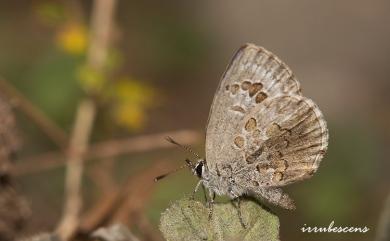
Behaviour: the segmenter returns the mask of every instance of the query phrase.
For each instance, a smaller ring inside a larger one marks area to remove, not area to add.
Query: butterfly
[[[225,195],[239,202],[241,196],[251,196],[263,199],[274,205],[287,209],[294,209],[295,205],[293,201],[281,188],[286,185],[309,178],[316,172],[328,146],[328,129],[322,113],[316,104],[308,98],[303,96],[300,88],[300,84],[288,66],[275,55],[264,48],[251,44],[245,44],[235,53],[222,78],[216,91],[210,111],[206,134],[206,159],[199,158],[195,165],[186,160],[193,172],[200,179],[194,192],[202,185],[209,191],[211,208],[216,195]]]

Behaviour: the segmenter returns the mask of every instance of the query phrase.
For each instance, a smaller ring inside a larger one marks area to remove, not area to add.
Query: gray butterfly
[[[195,191],[202,185],[209,190],[211,208],[216,195],[226,195],[239,202],[239,198],[244,195],[260,197],[275,205],[288,209],[294,209],[295,205],[290,197],[282,191],[281,187],[291,183],[311,177],[317,171],[320,162],[326,151],[328,143],[328,131],[322,113],[312,100],[302,96],[299,83],[288,66],[281,61],[278,57],[265,49],[251,44],[246,44],[237,51],[224,74],[214,97],[209,116],[206,137],[206,159],[199,159],[195,165],[187,161],[192,170],[200,179]]]

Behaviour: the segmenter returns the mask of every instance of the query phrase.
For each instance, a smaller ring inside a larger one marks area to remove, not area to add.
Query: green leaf
[[[265,210],[256,202],[248,200],[241,200],[241,210],[243,221],[247,227],[243,228],[239,220],[238,211],[231,203],[218,203],[214,204],[214,210],[211,220],[208,219],[209,211],[202,203],[184,198],[176,202],[162,214],[160,221],[160,228],[166,240],[170,241],[187,240],[240,240],[249,241],[253,240],[260,241],[275,241],[279,240],[279,221],[278,217]]]

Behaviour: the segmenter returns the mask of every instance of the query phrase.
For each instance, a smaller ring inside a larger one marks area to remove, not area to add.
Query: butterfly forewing
[[[211,107],[207,129],[206,148],[206,159],[210,167],[214,166],[217,163],[225,162],[230,163],[236,158],[238,154],[236,150],[232,149],[231,142],[239,127],[239,124],[247,113],[248,113],[256,106],[260,104],[265,100],[281,94],[289,94],[300,95],[300,90],[299,83],[295,78],[288,66],[281,61],[278,57],[263,48],[250,44],[246,44],[237,51],[224,74],[217,90]],[[237,139],[236,142],[240,143],[241,140]]]

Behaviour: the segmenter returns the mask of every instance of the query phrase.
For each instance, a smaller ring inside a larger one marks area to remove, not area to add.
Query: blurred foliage
[[[82,89],[89,93],[100,93],[104,88],[107,81],[104,74],[103,70],[98,70],[91,67],[86,64],[82,64],[84,65],[80,65],[77,71],[77,76]]]
[[[70,57],[62,56],[65,59],[69,59],[75,63],[67,72],[67,79],[63,81],[65,86],[69,81],[76,79],[79,83],[80,87],[86,94],[91,95],[110,107],[108,111],[104,111],[116,126],[124,128],[132,132],[141,130],[146,125],[147,119],[147,110],[153,107],[153,98],[155,97],[156,90],[142,80],[136,79],[124,70],[123,61],[124,57],[120,50],[115,46],[111,47],[108,52],[104,67],[100,69],[96,69],[89,66],[85,59],[89,41],[88,36],[88,29],[82,22],[79,17],[74,15],[71,8],[63,3],[55,2],[43,2],[37,4],[35,8],[35,12],[39,20],[44,24],[54,28],[55,37],[54,42],[56,47]],[[43,75],[38,78],[45,78]],[[56,73],[61,72],[57,69]],[[54,92],[46,91],[55,94]]]
[[[144,41],[150,46],[153,57],[149,59],[152,66],[156,66],[159,70],[168,69],[178,69],[178,71],[188,70],[191,68],[196,68],[196,65],[203,61],[198,61],[205,57],[205,53],[203,51],[205,46],[205,42],[197,32],[195,27],[182,22],[174,21],[174,19],[166,18],[161,19],[161,18],[154,16],[144,26],[149,29],[145,37],[148,37],[142,41]],[[169,28],[163,27],[168,25]]]
[[[68,14],[65,9],[64,5],[58,2],[54,1],[45,1],[43,2],[37,2],[37,3],[33,5],[35,14],[41,23],[42,23],[49,26],[54,26],[58,24],[63,22],[68,16]]]
[[[57,45],[67,53],[74,55],[77,55],[84,54],[87,47],[88,39],[86,26],[76,22],[70,22],[61,27],[57,34],[56,39]]]
[[[113,86],[108,92],[108,96],[113,99],[114,106],[111,112],[116,123],[123,127],[129,128],[132,130],[136,130],[141,129],[145,125],[146,121],[145,110],[156,105],[154,103],[155,94],[155,90],[148,85],[144,84],[140,81],[134,80],[127,77],[123,77],[111,85]]]
[[[96,96],[100,97],[102,101],[110,103],[110,107],[107,112],[118,126],[133,131],[141,130],[147,122],[146,113],[148,109],[155,107],[154,100],[156,96],[156,90],[149,85],[138,80],[125,76],[119,77],[112,81],[107,79],[104,70],[97,70],[86,65],[79,67],[78,76],[80,83],[84,90]],[[113,65],[116,63],[110,63]]]
[[[79,100],[82,97],[83,93],[76,79],[75,71],[82,62],[81,58],[63,54],[62,51],[58,51],[53,44],[52,46],[45,49],[45,52],[41,53],[41,57],[29,66],[29,68],[24,71],[24,80],[15,83],[20,90],[34,103],[58,123],[63,126],[70,127],[73,120],[73,115]]]

